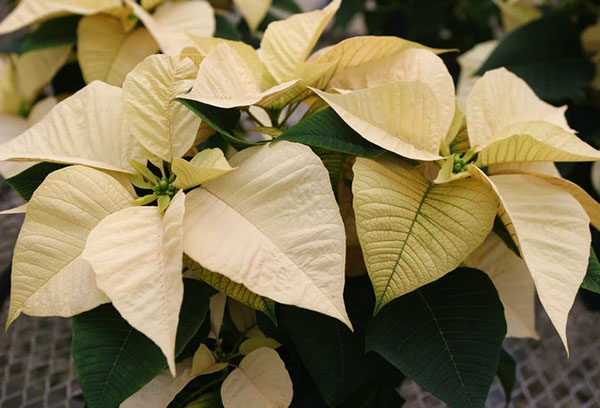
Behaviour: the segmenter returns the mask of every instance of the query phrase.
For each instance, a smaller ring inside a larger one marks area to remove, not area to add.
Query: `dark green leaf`
[[[367,328],[366,343],[367,349],[376,351],[422,387],[452,407],[484,407],[489,390],[497,371],[501,350],[501,345],[506,333],[506,326],[503,307],[493,284],[484,272],[468,268],[459,268],[453,272],[432,283],[394,300],[380,311]]]
[[[498,367],[497,375],[502,386],[505,394],[505,399],[507,408],[511,399],[511,395],[514,388],[516,375],[516,364],[512,356],[503,349],[501,353],[500,359]]]
[[[214,36],[220,38],[236,41],[241,41],[241,37],[234,25],[230,22],[228,18],[221,14],[217,13],[215,14],[216,24],[216,28]]]
[[[273,0],[272,5],[273,8],[276,8],[294,14],[300,13],[303,11],[302,10],[295,0]]]
[[[520,253],[518,248],[515,243],[512,237],[504,225],[502,221],[499,217],[496,217],[494,221],[493,231],[499,236],[507,247],[515,254],[520,257]]]
[[[35,191],[50,173],[66,166],[61,164],[42,162],[4,181],[21,197],[28,202]]]
[[[325,110],[312,115],[302,120],[283,133],[276,141],[285,140],[304,144],[313,147],[320,148],[342,153],[366,157],[370,157],[379,155],[383,153],[383,149],[369,142],[357,133],[345,123],[333,109],[329,108]]]
[[[365,8],[366,0],[344,0],[341,5],[335,17],[335,25],[340,27],[344,27],[348,25],[355,16]]]
[[[338,405],[376,373],[378,357],[373,354],[365,355],[364,340],[364,331],[373,309],[374,301],[371,289],[367,279],[353,279],[346,282],[345,297],[346,306],[355,330],[354,334],[342,323],[327,316],[310,311],[293,307],[282,306],[278,315],[279,324],[290,336],[297,352],[329,406],[333,407]]]
[[[594,76],[594,68],[590,61],[583,54],[580,43],[580,31],[571,21],[569,16],[560,14],[551,14],[519,28],[506,35],[475,75],[480,75],[489,70],[501,67],[505,67],[526,81],[541,98],[556,101],[576,95]]]
[[[392,408],[401,407],[405,401],[398,392],[399,387],[405,378],[404,374],[377,355],[380,360],[377,373],[370,381],[351,395],[339,408],[372,408],[370,407]]]
[[[317,148],[313,148],[313,150],[319,157],[322,160],[323,164],[329,173],[331,185],[337,198],[338,181],[339,182],[341,171],[347,156],[347,155],[341,153],[330,151],[325,149]]]
[[[77,28],[81,16],[75,15],[55,18],[41,23],[38,28],[25,37],[21,47],[21,53],[24,53],[35,50],[60,46],[69,45],[75,45],[77,40]]]
[[[182,98],[175,99],[184,105],[223,136],[233,147],[239,150],[249,146],[261,145],[267,142],[249,142],[234,136],[233,131],[240,119],[240,112],[236,109],[224,109],[205,104],[195,101]]]
[[[145,336],[131,327],[109,303],[75,317],[72,324],[73,332],[72,350],[77,373],[87,404],[91,408],[116,408],[122,402],[140,389],[157,375],[166,369],[167,365],[165,357],[157,346]],[[190,279],[184,279],[185,288],[176,341],[176,355],[180,354],[190,340],[198,331],[206,317],[209,303],[208,296],[202,288],[202,284]]]
[[[583,288],[590,291],[600,294],[600,264],[594,251],[591,247],[591,251],[587,271],[586,275],[581,286]]]
[[[218,391],[214,392],[205,394],[191,403],[185,408],[218,408],[222,407],[222,404],[220,394]]]

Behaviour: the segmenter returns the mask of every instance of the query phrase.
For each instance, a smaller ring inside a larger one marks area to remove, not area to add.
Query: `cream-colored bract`
[[[27,119],[17,115],[0,114],[0,145],[9,142],[39,121],[58,103],[55,97],[47,97],[34,105]],[[0,175],[5,179],[12,177],[32,166],[32,162],[22,162],[0,161]]]
[[[567,132],[574,133],[569,127],[564,116],[566,107],[555,107],[539,99],[525,81],[504,68],[500,68],[486,72],[475,84],[468,98],[466,112],[470,145],[478,151],[493,143],[505,138],[523,134],[522,122],[545,122],[563,129]],[[511,126],[516,126],[512,131],[507,128]]]
[[[158,45],[146,28],[139,28],[130,32],[126,32],[119,21],[108,16],[96,15],[83,17],[79,24],[77,36],[77,49],[78,59],[85,81],[89,83],[95,80],[101,80],[112,85],[121,86],[127,75],[139,63],[146,57],[158,52]]]
[[[182,266],[182,225],[185,208],[185,196],[181,191],[174,197],[163,218],[156,207],[131,207],[111,215],[102,220],[90,234],[82,257],[92,265],[98,286],[110,299],[123,318],[137,330],[141,332],[157,344],[166,357],[171,373],[175,376],[175,341],[183,295]]]
[[[153,55],[147,58],[134,69],[127,77],[123,86],[125,117],[125,131],[129,137],[137,139],[149,152],[166,161],[171,162],[176,158],[181,157],[193,146],[201,121],[196,115],[174,99],[190,90],[197,73],[197,67],[191,59],[177,56]]]
[[[589,161],[600,160],[600,152],[581,140],[572,132],[544,121],[517,122],[504,128],[501,138],[484,147],[479,153],[477,161],[478,166],[486,166],[498,163],[548,161],[558,162],[573,161]]]
[[[184,250],[188,256],[203,266],[245,286],[255,293],[285,304],[290,304],[329,315],[351,326],[345,310],[343,298],[345,253],[344,226],[331,187],[328,174],[320,159],[306,146],[283,141],[269,145],[244,149],[229,161],[237,170],[205,184],[187,195],[184,225]]]
[[[235,169],[230,166],[221,149],[213,148],[215,149],[207,149],[203,150],[194,156],[189,162],[180,158],[175,159],[172,163],[172,171],[177,177],[174,183],[176,187],[184,190],[192,188],[207,182],[228,173]]]
[[[436,97],[438,111],[437,116],[439,123],[439,131],[445,136],[447,135],[453,120],[455,109],[455,92],[453,80],[442,59],[428,49],[410,48],[402,52],[379,60],[375,63],[348,68],[344,72],[344,76],[332,79],[329,86],[346,90],[352,90],[375,87],[398,80],[403,81],[419,81],[427,85]],[[433,136],[437,138],[438,134]]]
[[[341,5],[341,0],[334,0],[323,9],[294,15],[284,20],[271,23],[267,28],[261,42],[261,52],[264,64],[269,72],[278,83],[282,83],[294,79],[294,75],[298,66],[308,58],[320,36]]]
[[[52,48],[30,51],[15,58],[15,65],[16,77],[19,94],[23,102],[29,104],[33,102],[42,88],[55,76],[58,71],[65,63],[71,52],[71,46],[61,46]]]
[[[457,60],[460,65],[460,72],[457,89],[457,99],[461,108],[462,109],[466,109],[467,99],[473,87],[480,77],[475,75],[477,71],[483,64],[496,47],[498,43],[498,40],[490,40],[476,45],[471,49],[467,51],[458,57]]]
[[[535,176],[522,174],[496,175],[490,177],[503,201],[504,205],[513,225],[519,240],[521,254],[528,267],[535,284],[539,298],[568,351],[566,332],[567,317],[587,270],[590,248],[589,219],[581,205],[566,191]]]
[[[353,191],[357,230],[368,272],[373,284],[376,299],[375,312],[394,299],[438,279],[455,268],[482,243],[492,228],[497,206],[496,198],[487,185],[472,179],[465,179],[438,185],[430,183],[418,169],[397,158],[370,159],[358,158],[353,167],[354,174]]]
[[[293,86],[297,81],[291,81],[268,88],[262,70],[255,70],[256,60],[250,57],[248,52],[241,51],[239,47],[235,48],[226,43],[220,43],[209,52],[200,66],[197,78],[191,92],[182,96],[186,99],[194,100],[211,105],[224,108],[255,105],[268,106],[289,88]]]
[[[426,84],[419,81],[394,81],[374,88],[364,89],[342,94],[332,94],[313,89],[313,91],[329,104],[347,124],[363,137],[371,142],[392,152],[411,159],[428,161],[441,159],[439,152],[440,145],[446,136],[447,128],[443,131],[440,125],[440,112],[435,94]]]
[[[27,214],[15,248],[12,273],[11,301],[7,324],[11,323],[22,313],[38,316],[58,316],[69,317],[89,310],[110,300],[97,288],[92,268],[80,258],[90,231],[107,216],[130,206],[133,198],[119,182],[105,173],[82,166],[73,166],[52,172],[35,192],[27,208]]]
[[[60,103],[38,123],[8,143],[0,146],[0,160],[45,161],[72,164],[81,164],[118,172],[133,173],[129,163],[130,158],[144,162],[145,156],[141,147],[135,139],[126,137],[123,133],[123,113],[122,90],[99,81],[95,81]]]
[[[491,233],[482,245],[478,248],[464,261],[465,265],[485,272],[492,279],[504,308],[505,317],[507,325],[507,337],[524,338],[539,338],[535,326],[535,287],[527,266],[524,261],[509,249],[496,234]]]
[[[549,183],[561,188],[573,196],[585,210],[590,219],[590,223],[597,229],[600,229],[600,204],[593,199],[583,188],[576,184],[558,176],[530,171],[497,170],[494,172],[489,174],[528,174],[540,178]]]
[[[246,21],[250,30],[254,32],[258,27],[261,22],[267,14],[272,3],[272,0],[233,0],[242,15]]]
[[[0,34],[8,33],[27,26],[35,22],[64,14],[94,14],[121,6],[121,0],[21,0],[15,9],[0,24]]]
[[[143,23],[158,43],[163,53],[170,55],[180,55],[184,49],[195,46],[188,34],[209,37],[213,35],[216,25],[214,11],[207,1],[199,0],[161,3],[151,15],[141,6],[131,0],[125,0],[126,4],[132,8],[135,14]]]
[[[372,66],[377,65],[380,60],[399,54],[406,50],[413,48],[420,48],[427,49],[438,54],[443,51],[426,47],[420,44],[397,37],[375,36],[357,36],[345,40],[333,46],[322,49],[313,54],[308,60],[321,63],[336,62],[336,68],[332,75],[332,80],[336,80],[345,76],[346,70],[358,70]]]
[[[185,387],[188,383],[196,377],[193,373],[192,359],[188,359],[176,365],[178,374],[174,376],[167,370],[157,376],[148,383],[140,390],[123,402],[119,408],[165,408]]]
[[[290,405],[293,397],[293,385],[283,362],[275,350],[267,348],[259,348],[246,356],[239,365],[224,381],[221,388],[221,396],[224,408],[285,408]]]

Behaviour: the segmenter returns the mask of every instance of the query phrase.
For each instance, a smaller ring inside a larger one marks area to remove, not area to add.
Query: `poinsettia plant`
[[[6,93],[4,105],[24,116],[9,141],[0,146],[0,160],[29,166],[7,181],[28,203],[15,211],[27,213],[14,253],[8,326],[21,315],[73,317],[73,359],[88,407],[176,407],[399,406],[403,402],[396,389],[406,375],[452,407],[483,406],[500,362],[504,337],[535,337],[534,298],[536,293],[567,349],[566,318],[589,265],[591,224],[600,226],[600,205],[578,186],[560,177],[553,162],[600,161],[600,152],[579,139],[567,123],[563,109],[540,100],[526,82],[505,68],[491,69],[474,83],[462,111],[458,104],[453,79],[439,55],[447,52],[396,37],[358,36],[312,52],[342,1],[268,24],[257,49],[244,42],[214,37],[213,9],[205,1],[23,1],[0,25],[2,33],[66,13],[83,14],[77,28],[77,57],[87,85],[68,97],[36,103],[40,89],[56,72],[46,66],[33,94]],[[250,30],[256,31],[271,2],[256,10],[239,0]]]

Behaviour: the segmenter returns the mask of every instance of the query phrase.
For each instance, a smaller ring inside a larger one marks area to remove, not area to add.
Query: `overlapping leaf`
[[[460,268],[438,281],[397,299],[376,316],[368,326],[366,339],[367,349],[376,351],[422,387],[452,407],[484,407],[490,387],[496,374],[506,328],[502,306],[493,284],[483,272],[468,268]]]
[[[243,359],[239,365],[225,380],[221,388],[221,397],[225,408],[237,408],[243,406],[249,408],[284,408],[289,406],[292,400],[293,388],[291,380],[283,362],[274,350],[266,348],[261,348],[249,354]]]
[[[77,38],[77,47],[78,59],[85,81],[89,83],[95,80],[101,80],[111,85],[122,86],[127,74],[131,71],[146,57],[158,51],[158,46],[153,38],[145,28],[139,28],[131,32],[126,32],[118,21],[108,16],[96,15],[85,17],[80,21]]]
[[[0,160],[16,159],[34,161],[43,161],[72,164],[81,164],[108,170],[129,173],[133,172],[129,163],[130,159],[144,160],[142,149],[136,140],[123,136],[123,114],[122,89],[96,81],[60,103],[38,123],[8,143],[0,146]]]
[[[464,179],[442,184],[431,184],[419,170],[398,159],[386,158],[377,160],[358,158],[353,168],[354,172],[353,193],[357,229],[367,268],[372,281],[376,296],[375,311],[379,311],[385,304],[428,283],[438,279],[455,268],[474,250],[482,243],[492,228],[497,208],[496,198],[488,186],[476,180]]]
[[[179,313],[183,297],[182,266],[182,227],[185,197],[183,193],[179,192],[162,218],[156,207],[131,207],[108,216],[97,225],[89,235],[83,257],[93,268],[98,286],[110,299],[117,310],[130,324],[157,344],[166,357],[171,373],[175,375],[175,344]]]
[[[326,170],[319,159],[308,147],[286,141],[270,145],[249,148],[235,155],[230,162],[237,170],[212,181],[188,194],[186,201],[186,213],[184,225],[184,248],[187,255],[208,269],[222,274],[233,281],[242,284],[255,293],[282,303],[295,305],[329,315],[349,324],[343,301],[345,245],[344,228]]]
[[[27,209],[27,215],[16,245],[13,263],[10,307],[7,324],[11,323],[22,313],[40,316],[58,316],[69,317],[91,309],[110,300],[97,287],[92,267],[80,258],[90,231],[107,216],[131,205],[133,198],[114,178],[96,170],[81,166],[73,166],[51,173],[33,195]]]
[[[567,351],[566,326],[567,317],[586,272],[590,251],[590,242],[589,219],[581,205],[569,193],[558,187],[534,176],[523,174],[511,174],[490,176],[500,196],[518,239],[521,254],[531,274],[540,300],[563,342]],[[551,217],[540,217],[540,214],[551,214]]]
[[[169,162],[184,155],[193,145],[200,126],[200,119],[174,99],[189,90],[197,72],[196,66],[191,59],[177,56],[154,55],[147,58],[128,75],[123,85],[125,118],[125,131],[127,135],[138,140],[148,151],[162,159]]]

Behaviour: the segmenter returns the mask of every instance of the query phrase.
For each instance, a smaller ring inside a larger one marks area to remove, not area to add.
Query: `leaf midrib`
[[[381,295],[377,301],[375,309],[376,314],[383,306],[382,304],[384,300],[385,296],[388,291],[393,277],[396,275],[398,267],[408,241],[412,233],[412,231],[421,212],[421,210],[428,195],[433,188],[433,184],[429,184],[429,185],[424,193],[409,227],[406,238],[403,243],[401,247],[397,258],[395,262],[394,267],[387,281],[384,289],[381,293]]]
[[[457,365],[449,346],[443,331],[439,324],[438,320],[428,302],[419,289],[414,292],[416,292],[425,305],[430,314],[443,341],[446,350],[449,356],[458,378],[471,407],[475,407],[473,402],[460,372]]]

